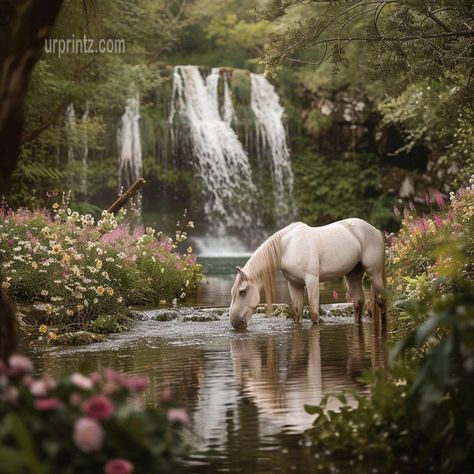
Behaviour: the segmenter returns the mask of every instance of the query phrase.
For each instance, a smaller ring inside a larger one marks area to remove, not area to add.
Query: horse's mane
[[[274,283],[276,272],[280,268],[282,252],[281,251],[281,237],[302,222],[295,222],[278,231],[265,240],[257,249],[244,266],[244,270],[251,280],[261,283],[265,293],[267,307],[267,311],[271,311],[272,306]]]

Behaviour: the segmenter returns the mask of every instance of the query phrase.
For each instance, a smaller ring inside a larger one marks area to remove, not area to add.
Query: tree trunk
[[[0,196],[5,194],[9,188],[11,176],[17,164],[20,144],[24,122],[24,104],[31,75],[33,68],[39,59],[46,39],[49,34],[64,0],[0,0],[0,151],[1,155],[0,164]],[[0,358],[6,360],[17,345],[17,335],[14,311],[2,292],[0,298]]]

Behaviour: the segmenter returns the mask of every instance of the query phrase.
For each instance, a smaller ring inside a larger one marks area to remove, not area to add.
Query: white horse
[[[230,321],[235,328],[245,328],[260,302],[260,291],[265,290],[267,310],[271,310],[274,279],[276,273],[279,269],[287,280],[294,314],[294,320],[298,322],[302,320],[304,287],[306,287],[309,301],[310,317],[316,325],[319,321],[319,283],[345,276],[348,289],[354,305],[356,322],[360,322],[364,307],[364,295],[362,282],[364,271],[370,277],[371,283],[370,299],[372,316],[385,323],[385,302],[383,297],[384,283],[384,241],[382,233],[363,219],[351,218],[320,227],[312,227],[300,222],[294,223],[282,229],[271,236],[258,248],[243,268],[236,267],[238,271],[231,292]]]

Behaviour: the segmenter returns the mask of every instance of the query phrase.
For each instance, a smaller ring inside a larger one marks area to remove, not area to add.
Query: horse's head
[[[237,329],[243,329],[247,327],[247,323],[255,311],[260,301],[260,295],[258,287],[253,283],[245,272],[241,267],[236,267],[238,272],[236,276],[234,284],[231,291],[232,298],[229,312],[231,324]]]

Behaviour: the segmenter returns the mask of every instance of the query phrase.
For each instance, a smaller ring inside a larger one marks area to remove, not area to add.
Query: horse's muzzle
[[[245,318],[241,317],[236,317],[231,320],[231,322],[232,326],[236,329],[246,329],[247,327],[247,322]]]

